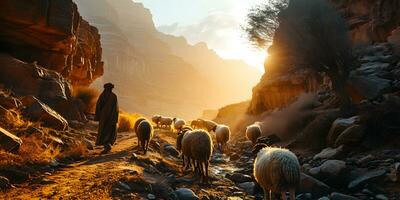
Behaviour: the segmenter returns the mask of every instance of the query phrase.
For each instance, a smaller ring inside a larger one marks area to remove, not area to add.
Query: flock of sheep
[[[145,118],[139,118],[134,125],[134,130],[138,139],[138,146],[142,148],[145,155],[147,151],[149,143],[154,135],[154,128],[163,128],[174,129],[177,133],[176,146],[182,158],[184,170],[192,168],[194,172],[200,174],[202,182],[208,182],[208,169],[214,146],[212,136],[212,132],[214,132],[218,149],[223,153],[227,146],[226,145],[230,138],[231,132],[229,127],[210,120],[198,119],[194,120],[189,123],[182,119],[166,117],[159,115],[154,115],[151,120],[156,125],[153,127],[151,122]],[[281,193],[282,199],[286,199],[286,192],[289,191],[290,199],[295,199],[295,189],[298,185],[300,181],[300,166],[296,155],[287,149],[270,147],[258,144],[259,151],[254,162],[254,176],[256,180],[264,190],[264,199],[272,199],[274,193]],[[247,127],[246,132],[246,137],[255,145],[258,139],[262,134],[261,124],[257,122]]]

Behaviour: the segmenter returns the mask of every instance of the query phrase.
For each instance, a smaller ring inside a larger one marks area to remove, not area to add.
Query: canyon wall
[[[191,45],[183,38],[164,34],[158,31],[153,22],[151,12],[141,4],[128,0],[76,0],[80,11],[87,20],[99,29],[104,50],[105,72],[100,81],[94,84],[99,87],[106,82],[112,82],[116,85],[115,89],[120,99],[121,107],[125,110],[133,112],[139,112],[147,115],[158,114],[191,118],[200,116],[203,109],[217,107],[251,97],[251,89],[259,79],[260,73],[240,61],[228,60],[221,59],[216,53],[203,44]]]
[[[361,82],[357,76],[356,86],[350,88],[352,94],[364,93],[362,97],[355,97],[358,101],[367,96],[374,96],[363,92],[354,91],[354,87],[358,87],[358,90],[366,90],[375,94],[379,90],[389,87],[388,83],[394,84],[398,76],[393,73],[392,68],[388,68],[384,76],[383,71],[379,74],[375,72],[383,68],[382,66],[398,66],[395,58],[399,55],[400,39],[400,0],[331,0],[332,4],[337,8],[340,14],[344,17],[348,24],[350,38],[354,47],[362,50],[360,57],[362,66],[352,74],[368,76],[368,81],[363,77]],[[251,114],[258,114],[267,110],[271,110],[282,107],[292,102],[300,94],[306,92],[316,92],[321,84],[323,83],[324,77],[316,73],[302,69],[297,69],[293,61],[300,58],[291,57],[290,50],[283,49],[285,45],[279,39],[279,30],[275,35],[273,44],[269,49],[269,57],[265,64],[265,73],[258,84],[253,89],[253,96],[248,111]],[[379,55],[372,55],[375,50],[380,50]],[[379,43],[384,43],[386,44],[373,47],[370,46]],[[362,51],[371,49],[368,56]],[[371,80],[376,83],[368,86],[367,82],[371,83]],[[394,75],[388,77],[388,73]]]
[[[71,95],[73,86],[87,86],[103,74],[102,50],[98,30],[82,18],[78,11],[77,5],[71,0],[58,1],[44,0],[2,0],[0,4],[0,84],[0,88],[8,90],[20,97],[31,96],[46,104],[69,120],[84,120],[85,118],[79,104]]]

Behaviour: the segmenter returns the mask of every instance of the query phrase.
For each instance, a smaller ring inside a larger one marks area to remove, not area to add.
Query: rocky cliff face
[[[333,5],[337,7],[339,11],[348,23],[350,31],[349,34],[360,59],[361,67],[352,72],[349,82],[348,88],[354,101],[358,102],[364,99],[373,98],[385,91],[393,91],[397,84],[399,77],[397,72],[400,41],[400,13],[398,9],[400,6],[400,1],[396,0],[382,0],[378,1],[366,0],[332,0]],[[292,102],[300,94],[306,92],[315,92],[324,84],[329,83],[329,80],[316,73],[295,68],[297,67],[290,62],[299,58],[290,57],[291,53],[281,47],[285,46],[279,39],[279,31],[274,38],[274,44],[269,50],[270,56],[265,64],[266,72],[263,76],[260,82],[253,90],[253,97],[248,112],[252,114],[258,114],[265,111],[285,106]]]
[[[213,108],[233,102],[242,100],[251,95],[249,91],[258,79],[259,73],[253,70],[248,66],[240,62],[223,60],[203,45],[189,45],[184,38],[180,38],[163,34],[157,31],[154,25],[150,11],[141,4],[126,0],[111,1],[107,0],[76,0],[80,11],[89,22],[99,28],[102,40],[106,68],[102,82],[112,81],[116,85],[115,89],[119,96],[122,109],[138,112],[149,115],[157,113],[165,115],[178,115],[185,118],[198,117],[204,108]],[[220,75],[224,71],[224,77],[222,82]]]
[[[101,55],[100,36],[96,28],[88,24],[80,15],[75,4],[71,0],[67,1],[53,1],[47,0],[43,1],[39,0],[31,1],[24,0],[20,1],[5,0],[0,2],[0,37],[1,51],[8,53],[17,58],[26,62],[35,62],[47,68],[62,74],[65,77],[70,80],[73,85],[87,85],[103,74],[103,64],[101,60]]]
[[[400,0],[330,0],[336,6],[348,23],[350,30],[350,34],[354,45],[367,45],[376,42],[386,42],[388,38],[392,33],[392,31],[400,27],[400,14],[399,10],[400,6]]]
[[[43,111],[42,114],[50,110],[56,116],[62,118],[62,124],[68,120],[85,120],[85,116],[80,108],[79,102],[71,96],[72,86],[87,86],[103,74],[102,52],[98,30],[82,18],[75,3],[70,0],[63,1],[37,0],[31,1],[23,0],[19,1],[5,0],[0,2],[0,84],[1,88],[9,91],[19,98],[29,97],[32,101],[27,106],[35,104],[37,108],[35,112]],[[12,109],[23,109],[18,106]],[[44,117],[39,115],[37,119]]]

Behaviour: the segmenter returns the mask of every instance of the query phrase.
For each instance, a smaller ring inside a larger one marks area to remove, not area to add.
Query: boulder
[[[325,196],[323,195],[327,195],[330,193],[331,189],[329,186],[322,182],[314,178],[303,173],[301,173],[300,184],[298,189],[297,192],[302,193],[311,193],[315,198]]]
[[[378,69],[368,69],[369,71],[365,71],[367,70],[366,68],[364,71],[360,72],[352,72],[348,79],[348,86],[353,94],[354,93],[358,94],[358,99],[373,99],[385,93],[390,91],[391,83],[391,81],[377,76],[375,73],[381,74],[382,72],[383,71],[377,72],[376,70]]]
[[[340,134],[337,138],[334,146],[337,147],[344,145],[346,145],[359,144],[362,140],[364,136],[364,127],[360,125],[354,125],[349,127]]]
[[[8,152],[12,152],[17,151],[22,144],[22,140],[18,137],[14,135],[8,131],[0,127],[0,149],[1,149]]]
[[[227,174],[226,177],[232,181],[236,183],[239,183],[248,182],[252,181],[252,177],[251,176],[239,173],[234,173],[232,174]]]
[[[13,91],[17,97],[22,97],[32,95],[46,104],[63,116],[69,120],[76,120],[81,121],[85,118],[82,109],[80,109],[78,101],[74,100],[71,95],[71,87],[67,80],[57,72],[44,68],[34,63],[26,63],[7,54],[0,54],[0,84],[3,84],[7,88]]]
[[[344,152],[343,145],[340,146],[336,148],[333,148],[329,147],[324,149],[319,153],[315,155],[313,159],[334,159],[340,157]]]
[[[163,148],[166,153],[174,157],[179,157],[179,153],[180,154],[176,149],[175,147],[169,144],[166,145],[165,144]]]
[[[338,160],[328,160],[324,162],[320,167],[322,175],[329,178],[329,179],[333,179],[339,177],[346,167],[346,163],[344,161]]]
[[[10,188],[12,185],[11,186],[10,182],[6,177],[0,176],[0,190],[4,190]]]
[[[191,189],[185,188],[180,188],[176,190],[175,191],[175,192],[179,200],[199,200],[199,198]]]
[[[347,195],[340,193],[334,192],[330,195],[330,199],[333,200],[358,200],[358,198],[348,195]]]
[[[238,187],[247,193],[251,195],[253,195],[254,194],[255,184],[254,182],[243,182],[245,183],[241,183],[237,185]]]
[[[358,116],[353,116],[355,117],[347,118],[339,118],[335,120],[332,124],[327,137],[327,145],[331,147],[333,147],[335,144],[336,140],[341,133],[349,127],[358,123],[359,123],[360,119],[360,117]]]
[[[1,106],[7,109],[17,109],[21,106],[21,102],[18,99],[4,93],[0,92],[0,106]]]
[[[352,189],[350,190],[356,189],[360,187],[361,187],[366,184],[374,181],[382,177],[386,174],[386,171],[384,170],[378,170],[374,171],[371,171],[366,173],[361,176],[360,176],[354,180],[351,181],[348,185],[348,189]]]
[[[22,99],[23,105],[26,107],[22,110],[25,117],[26,117],[30,120],[38,122],[42,122],[45,126],[53,128],[57,130],[66,130],[68,126],[68,122],[60,115],[55,111],[45,104],[33,96],[27,96]]]

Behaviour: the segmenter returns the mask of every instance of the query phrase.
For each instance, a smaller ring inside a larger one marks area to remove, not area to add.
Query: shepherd
[[[115,86],[111,83],[106,83],[104,86],[104,90],[100,96],[97,102],[96,107],[95,120],[99,122],[98,130],[98,134],[96,142],[96,145],[103,145],[104,149],[102,153],[107,153],[111,150],[111,146],[115,143],[116,139],[117,127],[119,111],[117,97],[112,91]]]

